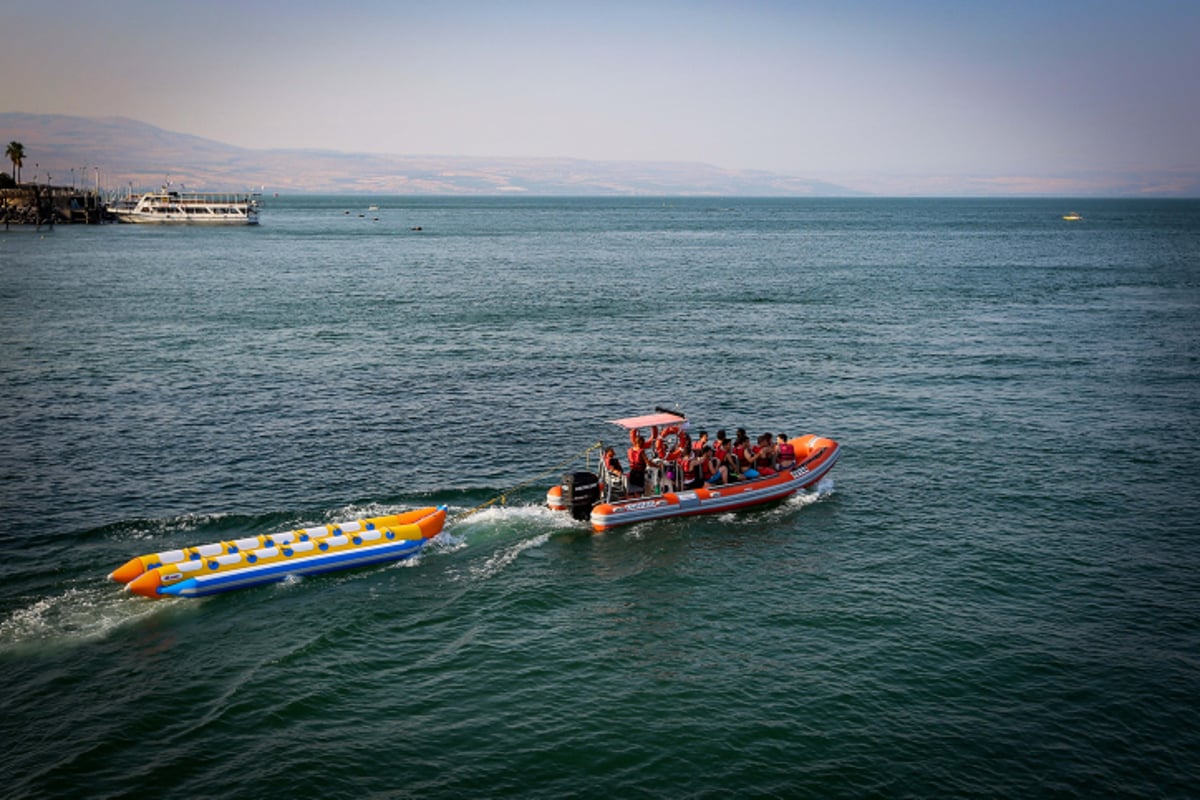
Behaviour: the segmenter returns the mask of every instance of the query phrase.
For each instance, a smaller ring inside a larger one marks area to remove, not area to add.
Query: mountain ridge
[[[169,180],[196,190],[219,191],[263,187],[266,191],[304,193],[450,195],[509,195],[826,196],[861,196],[865,193],[829,183],[761,170],[730,170],[699,162],[613,161],[543,157],[498,157],[356,153],[319,149],[253,149],[163,129],[142,121],[119,116],[95,117],[0,111],[0,140],[22,142],[27,153],[22,173],[23,180],[84,185],[118,190],[131,186],[135,191],[159,186]]]

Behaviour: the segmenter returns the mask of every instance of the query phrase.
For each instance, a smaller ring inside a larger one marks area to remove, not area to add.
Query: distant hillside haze
[[[448,195],[514,195],[835,196],[854,196],[862,193],[829,183],[762,171],[730,170],[702,163],[597,161],[559,158],[497,158],[346,153],[330,151],[249,149],[172,131],[122,117],[97,118],[5,112],[0,114],[0,140],[22,142],[27,155],[22,172],[22,181],[52,182],[56,185],[80,185],[118,191],[156,188],[166,182],[200,191],[237,191],[251,189],[285,193]],[[11,171],[11,164],[1,164],[0,170]]]

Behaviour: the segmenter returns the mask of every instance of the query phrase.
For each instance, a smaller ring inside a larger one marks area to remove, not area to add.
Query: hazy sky
[[[0,19],[0,110],[134,118],[172,130],[255,148],[304,148],[410,154],[579,157],[588,159],[700,161],[728,168],[772,170],[879,191],[930,190],[970,183],[1063,185],[1064,194],[1115,173],[1139,176],[1149,184],[1200,171],[1200,0],[1101,0],[849,2],[509,2],[225,0],[7,2]]]

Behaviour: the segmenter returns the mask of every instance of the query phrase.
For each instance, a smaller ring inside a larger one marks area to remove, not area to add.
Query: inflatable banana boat
[[[803,489],[811,489],[830,472],[840,457],[840,445],[832,439],[810,434],[786,440],[794,452],[794,463],[772,474],[720,484],[705,483],[700,489],[658,491],[648,480],[643,492],[632,497],[626,487],[628,472],[618,477],[601,469],[600,473],[580,472],[564,474],[562,483],[547,490],[547,503],[550,508],[570,511],[575,518],[590,522],[595,531],[604,531],[623,525],[666,518],[741,510],[784,499]],[[680,415],[660,413],[611,421],[632,432],[646,427],[658,433],[659,426],[670,426],[682,430],[687,428],[686,418]]]
[[[154,599],[166,596],[199,597],[283,580],[287,577],[322,573],[408,558],[416,554],[427,540],[439,534],[445,522],[446,506],[419,509],[408,512],[209,544],[135,557],[111,574],[110,579],[124,584],[126,591]]]

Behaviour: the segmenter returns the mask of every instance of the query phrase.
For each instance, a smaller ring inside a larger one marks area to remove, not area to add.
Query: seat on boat
[[[606,472],[602,478],[604,502],[608,502],[626,498],[628,495],[628,477],[626,473],[621,473],[619,478],[616,473]]]

